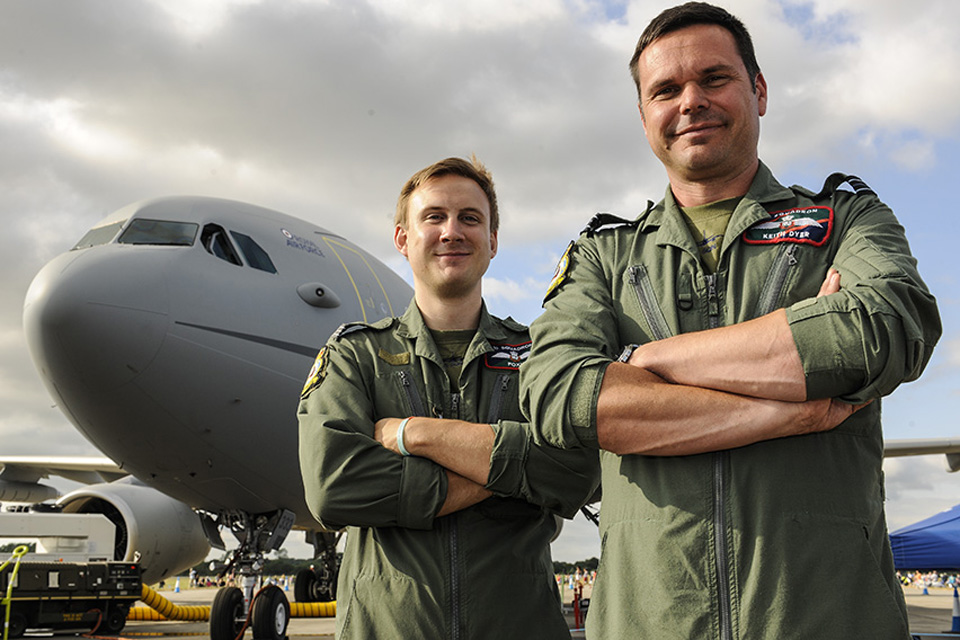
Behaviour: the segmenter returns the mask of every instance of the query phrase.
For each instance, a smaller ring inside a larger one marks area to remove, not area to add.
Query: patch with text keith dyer
[[[823,206],[811,206],[770,213],[771,218],[753,225],[743,233],[743,241],[749,244],[773,244],[787,242],[808,244],[821,247],[828,239],[832,230],[834,215],[832,208]]]
[[[509,345],[505,344],[497,345],[491,345],[493,350],[485,354],[485,363],[488,368],[508,370],[518,370],[520,366],[528,357],[532,342],[527,342],[517,345]]]

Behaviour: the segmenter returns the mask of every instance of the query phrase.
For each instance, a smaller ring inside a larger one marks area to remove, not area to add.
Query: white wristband
[[[396,437],[397,439],[397,445],[400,453],[404,456],[411,456],[411,453],[407,450],[405,446],[403,437],[405,428],[411,417],[409,417],[402,420],[398,428]]]

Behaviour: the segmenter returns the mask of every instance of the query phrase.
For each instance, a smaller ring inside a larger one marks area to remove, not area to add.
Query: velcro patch
[[[395,354],[390,353],[381,348],[378,352],[378,357],[380,358],[389,364],[397,366],[402,365],[406,365],[410,363],[410,353],[406,352]]]
[[[498,345],[491,345],[493,350],[485,354],[485,364],[488,368],[506,370],[517,370],[524,361],[528,358],[532,342],[528,342],[517,345],[510,345],[506,344]]]
[[[771,218],[753,225],[743,233],[743,241],[749,244],[773,244],[789,242],[822,246],[828,239],[833,228],[834,213],[832,208],[823,206],[811,206],[770,213]]]
[[[312,391],[319,387],[325,375],[325,371],[328,361],[327,347],[325,345],[319,352],[309,373],[305,384],[301,393],[301,399],[305,399]]]

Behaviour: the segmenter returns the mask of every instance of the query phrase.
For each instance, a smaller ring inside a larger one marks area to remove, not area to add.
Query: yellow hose
[[[128,615],[127,620],[155,620],[159,619],[189,621],[208,621],[210,616],[210,605],[177,605],[169,601],[144,583],[142,587],[141,600],[154,612],[159,614],[159,618],[133,616],[148,616],[143,607],[132,607]]]
[[[336,615],[336,601],[331,602],[316,602],[310,603],[290,602],[290,614],[292,618],[333,617]]]
[[[168,620],[191,621],[208,621],[211,607],[207,605],[177,605],[171,602],[151,588],[143,584],[141,599],[146,607],[141,606],[131,607],[126,620],[137,621],[155,621]],[[290,614],[292,618],[335,617],[336,613],[336,602],[314,603],[290,602]]]

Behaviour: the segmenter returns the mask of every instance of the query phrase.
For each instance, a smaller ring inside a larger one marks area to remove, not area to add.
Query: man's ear
[[[496,256],[498,247],[498,233],[499,232],[495,231],[491,233],[490,245],[491,243],[491,259]]]
[[[642,103],[638,101],[638,109],[640,113],[641,117],[641,120],[643,128],[645,134],[645,136],[647,132],[646,127],[645,116],[643,110]]]
[[[407,246],[407,231],[402,226],[398,225],[395,227],[394,238],[394,243],[396,248],[403,256],[408,257]]]
[[[756,90],[758,102],[758,110],[760,117],[764,116],[767,108],[768,92],[767,84],[762,72],[758,72],[756,79]]]

